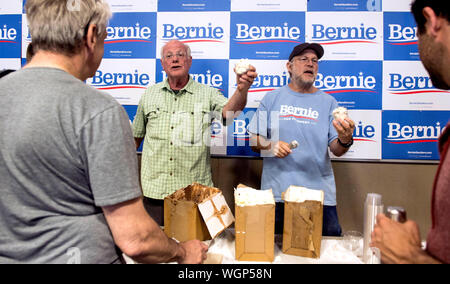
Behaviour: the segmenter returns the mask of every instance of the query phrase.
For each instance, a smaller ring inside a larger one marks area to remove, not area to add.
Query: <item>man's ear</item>
[[[98,37],[97,39],[98,34],[98,30],[96,25],[92,24],[94,25],[89,25],[86,35],[86,46],[90,52],[93,52],[97,43]]]
[[[442,27],[443,21],[442,23],[443,18],[437,16],[433,10],[429,7],[425,7],[422,12],[426,20],[425,26],[426,30],[427,31],[425,32],[434,37],[438,36],[439,33]]]
[[[286,64],[287,69],[289,73],[293,70],[291,70],[292,68],[292,62],[290,61],[289,60]]]
[[[188,56],[188,60],[189,70],[192,65],[192,56],[190,56],[189,58]]]

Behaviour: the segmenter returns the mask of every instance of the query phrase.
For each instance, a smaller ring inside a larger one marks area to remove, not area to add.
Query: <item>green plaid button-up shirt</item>
[[[228,100],[216,89],[196,82],[191,77],[187,85],[176,94],[171,90],[167,79],[163,82],[159,83],[148,88],[141,98],[133,124],[133,133],[135,138],[141,138],[145,136],[141,164],[141,180],[144,196],[156,199],[161,199],[177,190],[194,182],[212,186],[210,159],[210,125],[214,118],[222,119],[222,111]]]

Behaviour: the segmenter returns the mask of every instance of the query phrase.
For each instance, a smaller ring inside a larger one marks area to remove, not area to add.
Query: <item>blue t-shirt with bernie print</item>
[[[302,186],[312,189],[323,190],[325,196],[324,205],[336,206],[336,190],[334,176],[328,151],[328,146],[337,136],[337,132],[332,123],[333,119],[332,112],[338,105],[334,98],[320,90],[311,94],[300,93],[293,91],[288,85],[266,94],[248,127],[248,131],[253,134],[257,134],[273,141],[283,141],[289,143],[295,139],[300,145],[284,158],[279,158],[268,155],[262,151],[263,167],[261,189],[272,189],[277,202],[282,202],[281,195],[290,185]]]

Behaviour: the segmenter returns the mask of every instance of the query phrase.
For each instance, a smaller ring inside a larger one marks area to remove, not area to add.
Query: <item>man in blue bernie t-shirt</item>
[[[291,79],[289,84],[267,94],[261,102],[259,107],[248,128],[251,135],[252,150],[260,152],[263,158],[263,169],[261,185],[261,189],[272,189],[276,200],[276,221],[275,229],[276,233],[282,233],[284,213],[284,205],[281,198],[281,193],[291,185],[303,186],[312,189],[324,190],[324,201],[323,236],[341,236],[341,228],[337,217],[336,202],[336,189],[334,176],[328,151],[328,146],[334,155],[339,156],[345,154],[353,143],[353,137],[354,123],[349,117],[333,119],[332,112],[339,106],[333,97],[314,87],[314,82],[317,76],[318,68],[318,60],[325,54],[322,46],[316,43],[304,43],[296,46],[290,54],[287,66]],[[288,144],[294,140],[298,142],[298,148],[292,150]]]

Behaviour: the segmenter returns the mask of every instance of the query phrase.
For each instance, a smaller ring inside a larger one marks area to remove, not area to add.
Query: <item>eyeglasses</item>
[[[174,56],[175,56],[180,59],[184,59],[186,55],[186,53],[182,52],[178,52],[174,54],[170,53],[167,54],[163,57],[167,60],[171,60],[170,59],[174,58]]]
[[[303,64],[306,64],[310,62],[311,61],[314,65],[318,64],[318,59],[316,58],[309,58],[304,56],[302,57],[296,57],[292,60],[296,60],[299,61]]]

